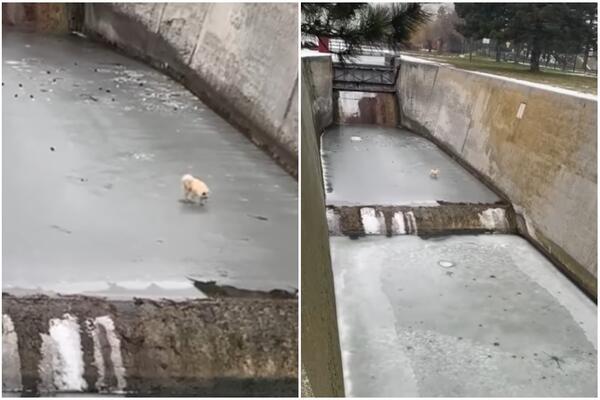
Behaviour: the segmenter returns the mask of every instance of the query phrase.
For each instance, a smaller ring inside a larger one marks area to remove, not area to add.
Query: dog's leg
[[[190,202],[192,201],[191,194],[190,190],[189,190],[186,188],[184,188],[184,195],[185,201]]]

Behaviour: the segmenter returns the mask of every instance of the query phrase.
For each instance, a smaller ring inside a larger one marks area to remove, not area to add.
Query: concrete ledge
[[[513,210],[507,204],[469,204],[445,203],[435,207],[393,206],[327,206],[327,216],[330,236],[349,236],[354,238],[367,235],[383,235],[387,236],[404,235],[432,236],[436,235],[490,233],[516,233],[516,224]]]
[[[240,299],[200,300],[181,302],[138,299],[126,301],[80,296],[33,296],[19,297],[3,294],[3,391],[34,395],[62,392],[95,392],[153,396],[157,395],[232,396],[297,396],[297,300],[258,300]]]

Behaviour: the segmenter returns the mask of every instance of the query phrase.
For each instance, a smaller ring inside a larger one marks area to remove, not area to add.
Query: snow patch
[[[522,85],[552,92],[576,97],[594,101],[597,101],[597,96],[595,95],[577,91],[549,85],[527,81],[517,79],[498,75],[475,71],[470,71],[457,68],[451,68],[469,73],[493,78],[502,80]]]
[[[39,366],[42,389],[64,391],[82,391],[86,389],[87,385],[83,377],[84,371],[84,365],[79,326],[77,318],[69,314],[64,314],[62,318],[54,318],[49,321],[49,334],[40,334],[42,338],[42,359]]]
[[[426,64],[441,65],[441,63],[434,61],[416,57],[405,55],[400,55],[401,61],[405,61],[417,63]]]

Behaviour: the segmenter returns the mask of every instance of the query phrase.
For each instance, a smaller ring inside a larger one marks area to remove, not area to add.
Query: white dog
[[[439,169],[437,168],[433,168],[435,169],[431,169],[429,174],[432,179],[437,179],[439,175]]]
[[[202,205],[204,205],[204,203],[208,198],[210,191],[207,185],[202,181],[189,174],[185,174],[181,179],[183,187],[184,192],[184,196],[187,201],[198,202]]]

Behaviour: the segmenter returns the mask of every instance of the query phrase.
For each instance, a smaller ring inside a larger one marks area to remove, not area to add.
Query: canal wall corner
[[[332,61],[331,56],[327,54],[320,55],[302,56],[302,71],[303,77],[306,81],[307,90],[310,90],[309,97],[311,103],[315,129],[317,136],[321,134],[323,130],[333,123],[333,94]]]

